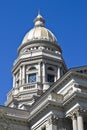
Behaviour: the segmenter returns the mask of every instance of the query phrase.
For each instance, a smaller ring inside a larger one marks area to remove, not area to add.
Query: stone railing
[[[35,83],[34,85],[27,85],[23,87],[23,90],[35,89],[36,87]]]

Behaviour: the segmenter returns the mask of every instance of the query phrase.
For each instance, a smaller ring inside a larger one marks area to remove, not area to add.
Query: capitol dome
[[[33,49],[34,48],[43,48],[51,50],[54,50],[55,52],[59,51],[57,52],[62,53],[61,47],[57,44],[57,40],[53,33],[48,29],[44,26],[45,21],[44,19],[40,14],[39,12],[37,16],[34,20],[34,27],[30,30],[27,32],[22,41],[22,44],[19,46],[18,50],[18,54],[24,54],[24,53],[29,51]]]
[[[22,44],[24,44],[31,41],[39,40],[43,40],[44,42],[44,40],[50,42],[55,43],[53,44],[57,44],[57,41],[54,35],[51,31],[44,27],[45,20],[44,19],[40,14],[39,12],[38,15],[35,19],[34,22],[35,25],[34,28],[29,31],[25,36],[22,42]]]

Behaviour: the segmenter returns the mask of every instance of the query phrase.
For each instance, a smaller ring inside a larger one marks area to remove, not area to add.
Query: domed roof
[[[44,19],[40,14],[39,12],[38,15],[35,19],[34,22],[35,25],[34,28],[29,31],[25,36],[22,42],[22,44],[24,44],[31,41],[38,40],[42,40],[45,41],[43,40],[48,41],[54,43],[58,44],[57,43],[57,41],[54,35],[51,31],[44,27],[45,20]]]

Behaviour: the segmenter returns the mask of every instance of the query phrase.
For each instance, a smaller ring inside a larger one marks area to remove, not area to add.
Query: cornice
[[[52,91],[54,89],[55,92],[56,90],[60,85],[60,90],[61,88],[61,86],[69,80],[69,79],[74,78],[82,78],[83,80],[87,79],[87,75],[86,74],[82,74],[74,71],[74,69],[71,69],[69,70],[59,79],[50,87],[52,88],[48,88],[50,89],[46,91]]]
[[[30,63],[30,61],[32,61],[32,60],[35,62],[33,64],[37,63],[39,59],[40,61],[42,61],[43,56],[35,56],[36,57],[24,58],[24,59],[19,59],[16,64],[15,64],[12,69],[12,72],[14,72],[15,70],[18,66],[25,65],[26,62],[29,62],[29,63],[26,64],[27,65],[27,64],[32,64],[32,63]],[[36,62],[37,61],[37,62]]]
[[[86,94],[79,92],[75,92],[71,94],[68,98],[63,101],[63,106],[65,107],[70,105],[71,104],[73,103],[71,102],[78,103],[79,103],[80,106],[81,100],[84,102],[87,100],[87,94]]]
[[[27,61],[29,63],[27,64],[32,64],[34,61],[34,64],[40,62],[38,61],[39,59],[41,63],[41,61],[46,60],[44,61],[48,60],[47,61],[55,62],[56,66],[58,63],[57,64],[58,60],[61,64],[65,65],[62,59],[52,59],[51,57],[43,55],[38,55],[40,56],[37,56],[26,58],[21,59],[19,58],[16,63],[13,67],[12,72],[14,72],[17,67],[18,69],[18,67],[26,64]],[[42,53],[45,52],[43,49]]]

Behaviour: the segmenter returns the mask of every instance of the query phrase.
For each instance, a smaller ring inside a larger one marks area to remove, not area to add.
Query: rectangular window
[[[52,75],[48,74],[47,77],[47,81],[50,82],[54,82],[54,75]]]
[[[28,81],[29,83],[36,82],[36,74],[29,74],[28,77]]]

